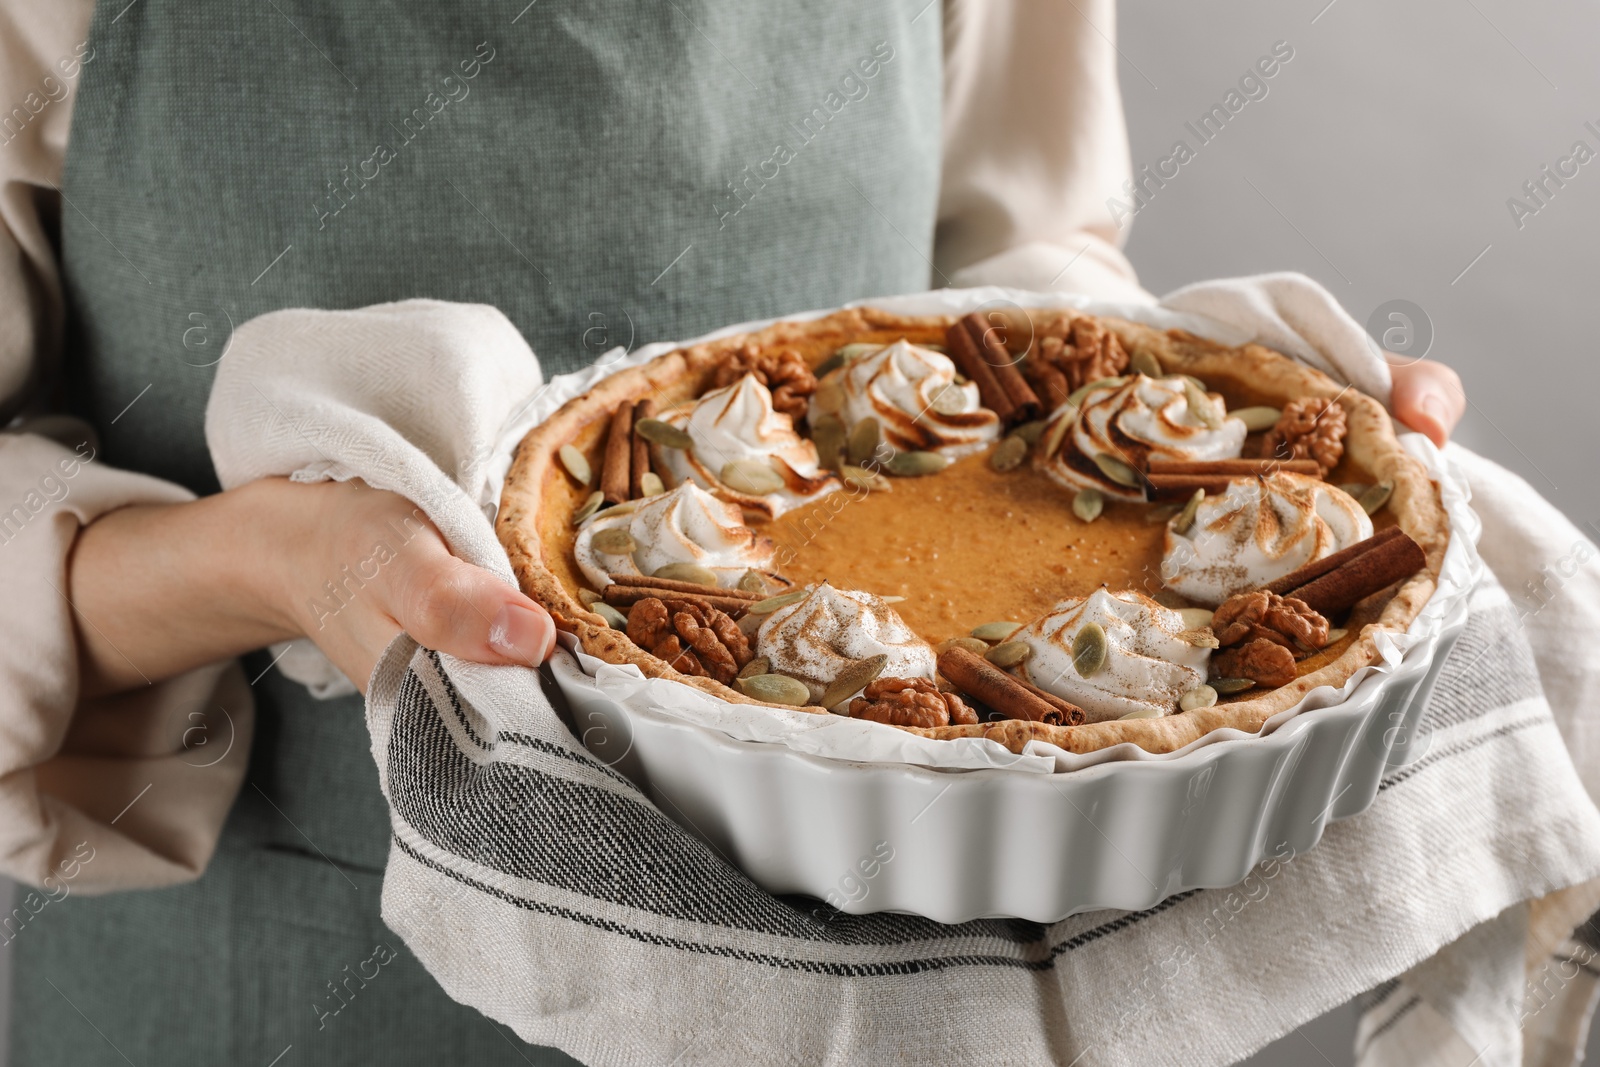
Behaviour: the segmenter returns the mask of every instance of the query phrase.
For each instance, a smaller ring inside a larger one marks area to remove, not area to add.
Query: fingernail
[[[1435,422],[1442,429],[1448,425],[1448,408],[1444,400],[1439,394],[1429,392],[1422,395],[1418,400],[1418,405],[1421,411]]]
[[[543,660],[551,634],[551,626],[548,616],[514,603],[505,603],[491,624],[487,641],[494,651],[507,658],[535,666]]]

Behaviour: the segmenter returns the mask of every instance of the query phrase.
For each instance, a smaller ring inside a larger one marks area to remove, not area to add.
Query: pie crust
[[[1334,399],[1347,415],[1344,468],[1394,485],[1384,512],[1425,551],[1426,566],[1396,587],[1357,604],[1346,627],[1351,633],[1338,653],[1278,689],[1250,692],[1207,708],[1159,717],[1062,726],[1019,720],[929,728],[899,727],[931,738],[986,737],[1016,753],[1035,738],[1081,754],[1128,742],[1152,753],[1172,752],[1222,727],[1255,734],[1271,716],[1295,706],[1313,687],[1342,685],[1358,670],[1378,662],[1377,630],[1405,631],[1434,591],[1449,538],[1448,522],[1434,487],[1421,464],[1401,449],[1388,414],[1379,402],[1258,344],[1230,348],[1179,330],[1160,330],[1114,317],[1098,317],[1130,350],[1152,353],[1165,373],[1191,374],[1225,396],[1229,408],[1263,404],[1279,406],[1308,395]],[[941,339],[954,317],[909,317],[858,307],[807,322],[779,322],[763,330],[679,349],[605,378],[586,393],[571,400],[523,438],[507,476],[496,521],[497,532],[524,591],[550,610],[559,628],[575,635],[586,652],[610,663],[636,665],[646,676],[669,678],[734,703],[761,704],[710,679],[683,675],[637,646],[576,598],[584,582],[572,557],[573,515],[592,490],[577,484],[556,459],[560,447],[573,444],[598,469],[611,414],[620,403],[650,397],[663,409],[691,401],[706,390],[715,369],[746,343],[793,348],[814,368],[847,342],[889,343],[904,337],[918,344]],[[1064,312],[1040,308],[1026,313],[1040,322]],[[782,708],[827,714],[822,708]]]

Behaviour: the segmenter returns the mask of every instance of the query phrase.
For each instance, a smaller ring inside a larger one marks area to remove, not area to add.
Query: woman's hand
[[[383,648],[403,630],[428,647],[480,663],[538,665],[554,647],[554,624],[543,608],[500,579],[451,555],[436,528],[404,498],[354,482],[295,485],[283,479],[268,479],[183,505],[130,507],[107,514],[81,531],[69,562],[69,594],[77,613],[81,677],[86,695],[127,689],[290,638],[308,636],[362,690]]]
[[[1442,447],[1465,412],[1466,398],[1459,376],[1446,365],[1428,360],[1401,361],[1402,357],[1391,356],[1392,389],[1391,406],[1396,418],[1410,428],[1426,435],[1437,445]]]

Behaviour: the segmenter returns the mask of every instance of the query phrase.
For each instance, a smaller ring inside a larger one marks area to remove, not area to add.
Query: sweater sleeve
[[[1074,3],[1040,3],[1033,0],[945,0],[945,64],[942,180],[934,256],[940,282],[954,286],[989,284],[1084,293],[1101,299],[1151,301],[1119,247],[1126,233],[1114,226],[1105,204],[1132,175],[1118,80],[1114,0],[1080,0]]]
[[[194,879],[204,871],[245,773],[253,718],[253,700],[238,663],[219,664],[111,697],[79,699],[77,633],[96,624],[76,612],[68,598],[68,563],[79,529],[107,511],[138,503],[178,503],[192,496],[179,486],[103,465],[88,427],[48,413],[62,338],[63,297],[53,239],[64,206],[58,189],[79,73],[94,57],[85,37],[93,0],[0,0],[0,100],[11,110],[0,116],[0,426],[0,602],[8,609],[0,615],[0,872],[50,896],[163,886]],[[38,893],[27,893],[20,903],[31,910]]]

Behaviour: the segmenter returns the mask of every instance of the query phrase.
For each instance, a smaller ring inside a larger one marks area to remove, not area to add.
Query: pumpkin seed
[[[809,401],[809,411],[833,414],[837,413],[844,407],[844,396],[842,384],[838,378],[831,377],[819,382]]]
[[[580,588],[577,594],[580,601],[587,606],[604,600],[602,594],[586,588]]]
[[[860,467],[847,465],[840,468],[841,477],[849,485],[874,491],[888,491],[892,489],[891,484],[887,478],[875,471]]]
[[[1073,664],[1076,671],[1084,679],[1090,678],[1104,667],[1108,653],[1108,643],[1106,635],[1101,625],[1095,622],[1087,622],[1075,635],[1072,646]]]
[[[1147,508],[1143,517],[1144,524],[1153,525],[1168,522],[1176,516],[1182,509],[1180,505],[1172,504],[1162,504],[1160,505],[1153,505]]]
[[[1329,630],[1326,643],[1323,647],[1328,647],[1347,636],[1349,631],[1343,628],[1335,628]]]
[[[1210,397],[1208,393],[1191,378],[1185,377],[1184,382],[1185,395],[1189,410],[1203,425],[1212,430],[1218,430],[1222,428],[1224,417],[1219,404]]]
[[[761,459],[745,458],[730,461],[722,466],[718,478],[732,490],[753,495],[765,495],[781,491],[785,485],[784,477],[766,461]]]
[[[1202,488],[1198,488],[1178,515],[1172,520],[1171,528],[1174,533],[1181,535],[1187,534],[1194,524],[1199,507],[1206,497],[1206,491]]]
[[[909,598],[899,595],[885,595],[878,598],[885,604],[894,604],[903,602]]]
[[[786,676],[775,674],[763,674],[736,679],[735,683],[742,694],[764,702],[794,706],[802,706],[810,702],[810,691],[802,682]]]
[[[1067,397],[1067,403],[1075,407],[1080,406],[1082,400],[1092,392],[1102,389],[1114,388],[1125,384],[1126,379],[1122,377],[1110,377],[1086,383]]]
[[[1243,422],[1249,432],[1263,432],[1274,427],[1281,416],[1281,410],[1275,407],[1265,406],[1250,406],[1236,409],[1228,413],[1228,417],[1237,419]]]
[[[1163,717],[1163,712],[1157,708],[1141,708],[1118,717],[1119,721],[1156,718]]]
[[[813,374],[816,378],[820,379],[833,371],[838,369],[846,364],[846,360],[842,348],[813,368]]]
[[[881,439],[881,427],[877,419],[870,416],[859,421],[850,428],[847,443],[847,452],[848,460],[851,465],[860,466],[875,454]]]
[[[751,614],[760,615],[769,614],[783,608],[799,602],[809,596],[810,590],[800,589],[769,597],[751,604],[747,611]]]
[[[604,602],[598,602],[592,605],[592,610],[604,618],[610,628],[626,631],[627,627],[627,618],[618,609]]]
[[[1337,486],[1341,491],[1359,500],[1360,496],[1372,487],[1369,483],[1342,483]]]
[[[942,642],[935,647],[935,653],[940,654],[952,648],[961,648],[980,656],[986,655],[990,648],[989,643],[970,637],[956,637]]]
[[[1021,641],[1007,641],[995,646],[986,653],[985,658],[997,666],[1004,668],[1010,668],[1018,665],[1027,660],[1034,653],[1031,645]]]
[[[687,562],[677,562],[664,565],[653,572],[653,577],[671,580],[684,581],[707,586],[715,586],[719,583],[716,574],[708,568],[698,564]]]
[[[736,586],[740,591],[766,594],[768,590],[766,579],[762,573],[754,569],[748,569],[739,579]]]
[[[843,422],[834,414],[823,413],[814,416],[811,420],[812,438],[818,452],[820,465],[824,468],[837,470],[841,463],[841,458],[846,442],[846,433]]]
[[[690,449],[693,440],[686,431],[658,418],[646,418],[637,421],[634,426],[638,433],[647,440],[660,445],[680,449]]]
[[[1223,696],[1236,694],[1254,688],[1257,684],[1253,679],[1243,678],[1222,678],[1209,680],[1209,687],[1216,693]]]
[[[1134,352],[1130,359],[1129,367],[1133,372],[1141,374],[1151,378],[1160,378],[1164,372],[1159,362],[1154,355],[1147,350],[1142,349]]]
[[[755,657],[741,670],[736,677],[743,678],[770,673],[770,659],[766,657]]]
[[[1030,446],[1037,444],[1043,435],[1048,423],[1041,419],[1023,423],[1014,428],[1012,434],[1023,439]]]
[[[883,672],[888,662],[887,654],[881,654],[856,661],[844,669],[826,689],[821,700],[822,707],[832,709],[863,689]]]
[[[912,477],[932,474],[944,470],[951,462],[944,456],[936,452],[906,451],[898,452],[887,460],[884,464],[885,469],[892,474],[904,477]]]
[[[767,617],[763,615],[755,615],[744,612],[736,621],[736,625],[754,644],[758,635],[758,630]]]
[[[1141,482],[1137,471],[1129,464],[1108,453],[1098,453],[1093,456],[1093,461],[1102,473],[1114,483],[1130,488],[1140,488]]]
[[[1394,486],[1394,482],[1385,480],[1380,482],[1363,492],[1357,500],[1368,515],[1374,514],[1386,505],[1392,493]]]
[[[851,343],[841,347],[835,354],[841,358],[844,364],[848,364],[879,351],[887,346],[879,343]]]
[[[1195,630],[1208,629],[1211,625],[1214,615],[1213,611],[1202,608],[1180,608],[1176,611],[1182,617],[1186,630]]]
[[[1180,640],[1193,647],[1203,647],[1213,649],[1220,647],[1220,643],[1214,632],[1208,628],[1187,629],[1174,635]]]
[[[969,402],[966,392],[952,383],[943,386],[933,395],[930,405],[932,411],[944,415],[955,415],[962,414],[967,411]]]
[[[1092,522],[1101,515],[1104,505],[1104,497],[1098,490],[1090,488],[1079,491],[1074,497],[1071,505],[1073,513],[1082,521],[1086,523]]]
[[[1012,470],[1019,466],[1027,456],[1029,445],[1022,437],[1013,434],[1006,437],[991,455],[990,464],[994,470],[1003,472]]]
[[[1182,711],[1189,712],[1215,706],[1219,693],[1211,685],[1201,685],[1182,694],[1179,700],[1179,706]]]
[[[620,527],[609,527],[596,532],[589,543],[596,551],[613,555],[630,555],[638,548],[637,543],[627,529]]]
[[[597,512],[604,502],[604,492],[596,491],[590,495],[584,503],[574,514],[572,518],[572,525],[579,525]]]
[[[587,487],[591,484],[592,476],[590,465],[582,453],[575,447],[569,444],[561,446],[558,452],[558,457],[563,466],[572,477],[581,484]]]
[[[645,498],[663,494],[665,490],[665,486],[661,477],[654,472],[647,471],[642,474],[640,480],[640,488]]]
[[[999,642],[1004,641],[1023,628],[1023,624],[1009,621],[999,621],[982,624],[971,631],[971,636],[979,640],[989,642]]]
[[[1074,406],[1067,406],[1056,418],[1055,422],[1051,426],[1044,445],[1043,455],[1047,458],[1054,456],[1060,449],[1067,433],[1073,424],[1078,414],[1078,409]]]

